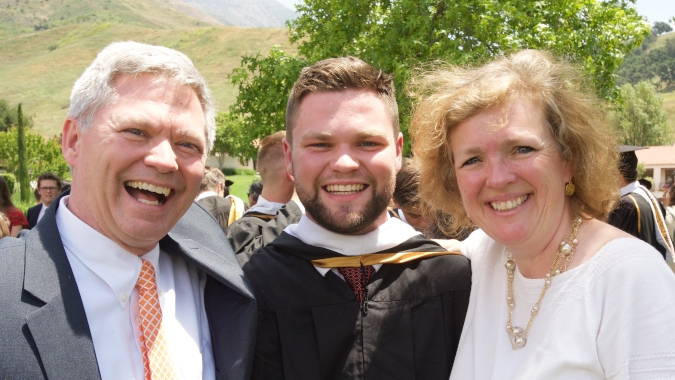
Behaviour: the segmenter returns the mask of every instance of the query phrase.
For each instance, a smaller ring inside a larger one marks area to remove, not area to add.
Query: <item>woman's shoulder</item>
[[[502,253],[504,247],[491,238],[481,229],[476,229],[466,239],[461,242],[461,253],[465,256],[472,260],[472,262],[476,261],[480,261],[485,259],[496,252]]]

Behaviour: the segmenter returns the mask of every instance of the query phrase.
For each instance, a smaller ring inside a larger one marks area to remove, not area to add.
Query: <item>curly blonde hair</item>
[[[573,165],[574,170],[572,180],[577,190],[571,198],[572,212],[605,221],[618,198],[617,154],[616,145],[606,113],[604,103],[596,97],[583,79],[578,69],[567,63],[555,59],[549,52],[524,50],[507,57],[499,59],[477,68],[450,66],[422,72],[408,83],[410,96],[416,101],[410,127],[413,154],[421,164],[419,194],[429,208],[443,211],[454,216],[450,225],[444,226],[447,231],[454,231],[473,225],[463,206],[457,182],[450,142],[450,131],[460,123],[492,107],[503,105],[516,98],[534,99],[541,104],[562,158]]]

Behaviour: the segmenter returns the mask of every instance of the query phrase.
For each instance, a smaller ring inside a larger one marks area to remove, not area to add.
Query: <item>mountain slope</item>
[[[0,39],[11,37],[37,31],[90,22],[99,23],[116,23],[162,29],[178,29],[219,23],[210,16],[201,11],[178,0],[131,0],[127,1],[107,0],[0,0]]]
[[[7,14],[18,11],[13,8],[17,0],[9,0],[11,6],[6,8],[7,0],[0,0],[0,98],[12,104],[22,103],[24,113],[33,116],[36,130],[46,136],[56,135],[60,132],[69,104],[70,90],[75,80],[103,47],[114,41],[131,40],[175,48],[189,56],[208,82],[220,111],[224,111],[236,99],[236,89],[227,81],[227,76],[240,62],[241,56],[245,54],[267,53],[273,45],[279,45],[286,50],[290,50],[286,28],[249,29],[240,27],[208,26],[204,22],[179,12],[178,0],[44,0],[44,3],[32,0],[20,0],[24,16],[7,21]],[[44,29],[35,30],[30,23],[39,16],[51,20],[58,20]],[[54,4],[54,7],[38,8],[46,3]],[[21,29],[22,33],[17,32],[14,27]]]
[[[282,4],[274,0],[183,0],[184,2],[202,10],[206,13],[212,16],[224,25],[251,27],[284,27],[286,21],[296,17],[295,12]]]

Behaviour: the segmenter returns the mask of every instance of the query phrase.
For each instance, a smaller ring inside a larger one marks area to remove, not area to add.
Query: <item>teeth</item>
[[[505,202],[492,202],[490,203],[493,209],[494,209],[498,211],[508,211],[514,209],[520,205],[526,200],[528,199],[529,195],[524,195],[514,200],[510,200]]]
[[[167,196],[171,193],[171,189],[143,182],[137,181],[129,181],[125,184],[130,187],[149,191]]]
[[[365,186],[364,184],[351,184],[347,185],[330,185],[326,186],[326,190],[331,193],[354,193],[362,190],[366,187]]]
[[[138,201],[147,205],[150,205],[155,206],[161,204],[157,201],[149,201],[144,199],[138,198],[137,199]]]

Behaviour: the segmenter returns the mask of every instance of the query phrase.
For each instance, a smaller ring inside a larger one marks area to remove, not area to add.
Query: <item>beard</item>
[[[366,204],[362,210],[355,210],[348,204],[340,206],[339,210],[332,212],[323,201],[319,200],[320,186],[317,179],[313,184],[312,189],[306,189],[296,185],[296,192],[307,213],[316,223],[330,231],[340,234],[349,235],[355,235],[373,224],[385,211],[391,199],[395,183],[395,178],[391,178],[381,191],[377,191],[375,186],[371,183],[363,192],[374,188],[372,197]]]

